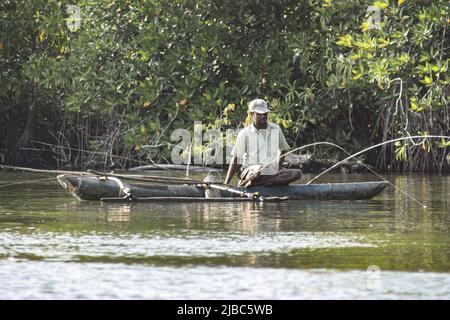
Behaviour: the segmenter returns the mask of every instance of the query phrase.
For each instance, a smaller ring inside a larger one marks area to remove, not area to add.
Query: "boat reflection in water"
[[[101,216],[102,220],[104,220],[110,222],[127,222],[131,221],[131,205],[129,204],[122,204],[106,205],[102,203],[100,206]]]
[[[184,227],[190,229],[204,229],[220,231],[225,231],[232,230],[238,232],[251,233],[255,233],[264,229],[275,231],[279,230],[282,220],[283,213],[287,213],[288,203],[247,202],[225,203],[178,203],[171,206],[165,206],[166,216],[176,216],[184,218],[178,220],[179,222],[184,221]],[[140,211],[139,207],[143,208],[147,204],[136,204],[132,206],[137,210]],[[158,210],[154,205],[152,210]],[[169,207],[171,212],[166,212]]]

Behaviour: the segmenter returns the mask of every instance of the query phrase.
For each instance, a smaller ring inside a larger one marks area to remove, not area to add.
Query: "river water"
[[[427,205],[426,209],[391,186],[373,199],[360,201],[291,201],[279,203],[167,203],[111,204],[77,200],[63,190],[54,179],[0,187],[0,299],[450,299],[450,176],[392,175],[387,178],[418,201]],[[32,179],[52,178],[48,175],[0,172],[0,186]],[[321,182],[367,181],[377,179],[369,175],[327,175]]]

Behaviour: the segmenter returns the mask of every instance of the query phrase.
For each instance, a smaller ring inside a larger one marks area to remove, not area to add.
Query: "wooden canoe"
[[[81,176],[65,174],[57,177],[57,179],[64,189],[80,200],[100,200],[103,198],[115,198],[123,196],[123,187],[128,188],[135,199],[155,197],[166,198],[172,197],[175,198],[205,198],[205,191],[203,187],[195,185],[159,185],[144,183],[130,183],[123,181],[122,187],[116,181],[108,179],[103,179],[96,176]],[[300,184],[295,184],[287,186],[257,186],[246,188],[240,188],[236,187],[237,190],[249,192],[258,192],[265,197],[289,197],[290,200],[350,200],[369,199],[380,193],[389,183],[385,181],[373,181],[371,182],[329,183],[304,185]],[[220,191],[220,198],[230,198],[236,195],[226,191]]]

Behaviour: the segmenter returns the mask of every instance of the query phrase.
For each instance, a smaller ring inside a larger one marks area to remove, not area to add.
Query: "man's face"
[[[268,113],[261,114],[254,112],[251,114],[253,124],[257,127],[266,127],[267,123]]]

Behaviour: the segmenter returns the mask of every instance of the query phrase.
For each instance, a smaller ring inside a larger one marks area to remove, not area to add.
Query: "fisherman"
[[[242,186],[247,187],[257,185],[267,186],[282,185],[286,185],[301,178],[301,170],[280,168],[284,157],[280,156],[282,151],[288,150],[289,146],[280,127],[273,123],[268,122],[267,118],[270,111],[266,102],[262,99],[256,99],[249,102],[248,109],[253,123],[239,132],[236,143],[231,152],[232,157],[226,178],[224,183],[228,185],[237,171],[240,179],[238,186]]]

